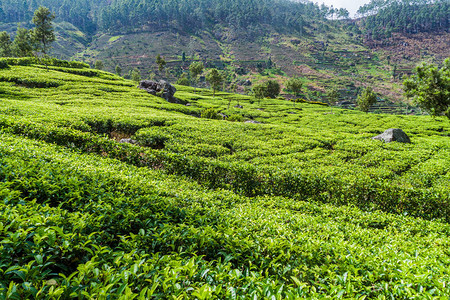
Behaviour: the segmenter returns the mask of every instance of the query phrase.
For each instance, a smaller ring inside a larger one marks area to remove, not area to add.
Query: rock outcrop
[[[392,128],[387,130],[383,133],[379,135],[372,138],[378,140],[386,142],[392,142],[394,141],[404,143],[411,143],[410,139],[403,130],[399,129],[394,129]]]
[[[175,91],[176,93],[176,89],[174,86],[167,82],[162,80],[160,81],[145,80],[141,81],[138,87],[144,90],[153,95],[163,98],[168,101],[174,103],[179,103],[178,99],[174,97]]]
[[[118,142],[121,143],[126,143],[133,144],[137,144],[137,141],[129,138],[125,138],[127,139],[122,139]]]

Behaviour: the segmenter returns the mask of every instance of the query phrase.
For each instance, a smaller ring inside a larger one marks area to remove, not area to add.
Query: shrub
[[[140,131],[136,133],[135,137],[139,144],[143,146],[150,147],[154,149],[161,149],[165,147],[166,142],[172,138],[173,137],[169,134],[161,131],[161,129],[157,127],[150,127]]]
[[[257,99],[268,98],[276,98],[279,94],[281,89],[279,83],[273,80],[269,80],[265,82],[254,86],[253,89],[254,94]]]
[[[7,62],[2,60],[0,60],[0,69],[5,69],[9,68],[9,66]]]
[[[201,116],[202,118],[213,119],[222,119],[222,118],[214,108],[209,108],[201,112]]]
[[[240,115],[238,114],[234,114],[230,116],[226,119],[229,121],[234,122],[241,122],[245,119]]]
[[[14,65],[27,66],[36,64],[52,66],[70,68],[80,68],[78,69],[87,68],[91,67],[87,64],[82,62],[61,60],[54,58],[42,58],[42,59],[35,57],[23,57],[21,58],[0,58],[0,61],[3,61],[10,65]]]
[[[183,76],[179,78],[176,82],[176,84],[186,86],[190,86],[190,82],[188,78],[185,76]]]

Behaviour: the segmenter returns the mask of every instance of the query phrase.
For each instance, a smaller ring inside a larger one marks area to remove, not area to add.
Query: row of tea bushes
[[[48,123],[44,124],[22,121],[16,118],[4,117],[0,119],[0,126],[5,131],[56,144],[121,160],[136,166],[144,166],[161,169],[170,174],[182,175],[212,188],[226,188],[245,196],[274,195],[289,197],[296,199],[328,203],[339,205],[355,205],[365,210],[373,210],[380,209],[387,212],[412,215],[429,219],[443,219],[449,222],[450,210],[449,204],[450,188],[444,181],[448,176],[448,162],[443,169],[436,169],[444,173],[443,179],[436,186],[413,186],[405,184],[403,178],[387,180],[380,178],[375,178],[363,172],[351,172],[346,176],[336,176],[333,169],[321,166],[308,169],[280,169],[266,166],[260,167],[241,162],[223,162],[195,156],[190,156],[158,150],[146,149],[132,144],[120,144],[110,139],[90,133],[53,125]],[[406,178],[413,178],[422,176],[414,172]],[[438,152],[445,156],[447,151]]]
[[[211,191],[182,178],[143,168],[139,168],[100,156],[75,153],[65,148],[2,133],[0,148],[0,190],[3,200],[0,205],[0,294],[7,299],[34,298],[152,298],[164,298],[169,295],[180,299],[237,298],[316,299],[324,297],[361,299],[372,298],[390,298],[399,299],[448,297],[450,226],[446,224],[379,212],[367,213],[355,208],[315,204],[278,197],[245,198],[224,190]]]

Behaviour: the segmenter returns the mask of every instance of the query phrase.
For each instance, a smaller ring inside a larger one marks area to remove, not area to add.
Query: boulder
[[[137,141],[129,138],[125,139],[122,139],[118,142],[121,143],[126,143],[133,144],[137,144]]]
[[[238,104],[239,105],[236,105],[233,107],[243,109],[243,106]]]
[[[392,129],[392,128],[387,130],[383,133],[379,135],[372,138],[373,139],[383,141],[388,143],[394,141],[404,143],[411,143],[410,139],[403,130],[399,129]]]
[[[138,87],[144,90],[153,95],[163,98],[168,101],[174,103],[178,103],[178,99],[175,98],[174,95],[176,91],[176,88],[169,83],[163,80],[160,81],[144,80],[142,81],[141,81]]]

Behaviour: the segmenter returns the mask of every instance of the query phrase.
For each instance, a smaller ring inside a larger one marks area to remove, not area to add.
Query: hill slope
[[[401,75],[409,73],[419,61],[426,60],[438,63],[450,55],[448,42],[450,38],[447,25],[449,6],[446,1],[434,1],[430,3],[420,0],[372,2],[360,8],[360,13],[366,17],[359,20],[344,20],[345,15],[330,8],[309,3],[266,0],[262,1],[240,0],[214,1],[171,1],[128,0],[108,1],[57,1],[51,0],[25,1],[23,6],[16,6],[14,1],[4,0],[0,4],[4,22],[15,22],[1,25],[12,33],[18,22],[28,22],[35,6],[41,4],[49,6],[57,15],[58,42],[54,50],[56,56],[62,58],[74,58],[85,61],[93,65],[96,60],[103,60],[107,71],[113,71],[118,64],[126,75],[134,68],[138,68],[143,77],[154,76],[174,81],[184,72],[191,61],[197,59],[203,60],[209,67],[217,67],[227,72],[226,89],[237,86],[238,91],[244,92],[251,88],[242,83],[256,82],[268,77],[276,78],[281,84],[289,77],[296,76],[302,77],[305,83],[304,98],[327,100],[325,93],[334,87],[340,90],[341,100],[355,100],[360,88],[370,85],[385,99],[396,102],[405,101],[400,87]],[[158,72],[154,61],[157,54],[163,55],[168,62],[168,72]],[[182,62],[183,52],[188,59]],[[342,20],[332,20],[338,15]],[[275,64],[266,64],[270,60]]]
[[[161,298],[171,295],[181,298],[255,298],[392,297],[400,299],[449,296],[448,279],[449,218],[450,126],[447,120],[425,116],[401,116],[367,114],[310,103],[295,103],[278,99],[257,100],[247,96],[220,92],[214,99],[212,91],[179,86],[176,96],[191,105],[172,104],[136,88],[134,83],[108,73],[85,68],[80,64],[55,61],[47,68],[32,61],[10,59],[10,69],[0,70],[0,190],[3,200],[0,204],[1,277],[0,294],[7,297],[30,298],[38,295],[69,297],[124,297]],[[388,127],[401,127],[410,135],[413,144],[385,143],[369,139]],[[198,118],[208,108],[230,116],[227,120]],[[139,144],[119,143],[120,138],[134,138]]]

